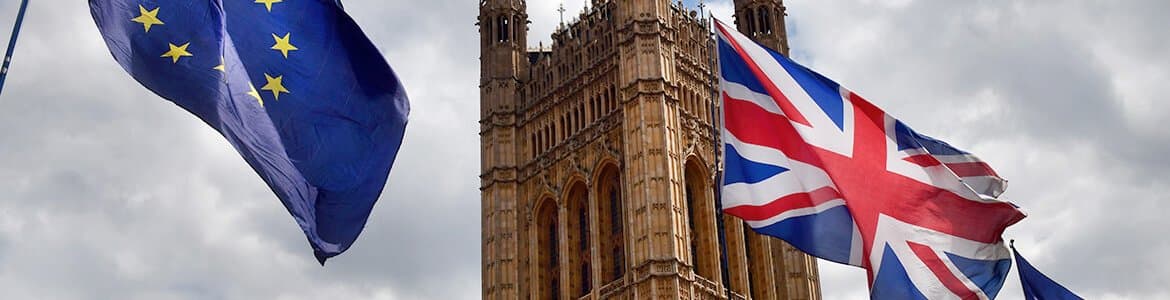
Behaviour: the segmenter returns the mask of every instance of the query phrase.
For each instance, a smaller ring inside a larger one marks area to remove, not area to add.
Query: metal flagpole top
[[[0,93],[2,93],[4,83],[8,72],[18,36],[28,4],[28,0],[22,0],[15,23],[14,28],[12,31],[8,47],[3,60],[0,64]]]

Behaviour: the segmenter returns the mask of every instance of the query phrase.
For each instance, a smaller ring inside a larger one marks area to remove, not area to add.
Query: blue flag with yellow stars
[[[381,54],[335,0],[89,0],[89,4],[96,23],[116,61],[142,85],[195,115],[220,132],[274,191],[306,235],[320,263],[345,251],[356,240],[383,188],[402,141],[410,106],[402,84]]]

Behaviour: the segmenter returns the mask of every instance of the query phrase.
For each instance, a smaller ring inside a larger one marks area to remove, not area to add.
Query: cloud
[[[478,41],[475,4],[464,0],[416,1],[347,1],[345,6],[384,53],[404,81],[412,99],[412,119],[403,148],[387,188],[364,233],[351,250],[323,268],[317,266],[299,229],[264,184],[222,138],[194,117],[143,89],[113,62],[84,5],[32,5],[9,80],[0,101],[0,249],[0,295],[16,299],[292,299],[349,298],[374,299],[465,299],[479,297],[480,217],[478,184]],[[1088,0],[1001,2],[971,1],[792,0],[787,3],[794,57],[863,95],[918,129],[981,155],[1013,182],[1006,195],[1031,214],[1007,233],[1038,267],[1089,299],[1170,299],[1170,292],[1159,280],[1170,276],[1170,265],[1158,257],[1170,249],[1159,230],[1170,225],[1160,213],[1169,210],[1170,138],[1160,124],[1170,118],[1170,105],[1159,96],[1170,94],[1170,36],[1161,30],[1170,2],[1152,0],[1109,3]],[[825,299],[857,299],[865,296],[865,276],[862,270],[821,262]],[[558,22],[557,1],[529,1],[530,47],[547,38]],[[709,1],[711,11],[726,22],[732,22],[730,1]],[[1018,284],[1013,275],[1000,298],[1020,299]],[[14,3],[2,3],[0,24],[10,24]],[[566,1],[566,20],[582,9],[583,1]]]

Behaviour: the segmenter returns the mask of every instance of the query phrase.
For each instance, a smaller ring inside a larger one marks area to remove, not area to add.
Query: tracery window
[[[537,220],[536,224],[537,236],[536,247],[538,254],[535,264],[538,268],[536,274],[538,283],[536,287],[541,299],[550,299],[559,298],[560,290],[560,268],[559,237],[558,232],[559,226],[556,203],[550,200],[545,200],[537,210]]]
[[[688,222],[690,233],[690,246],[692,262],[695,273],[704,278],[715,281],[719,269],[718,246],[715,237],[716,233],[714,229],[715,221],[715,208],[714,201],[709,197],[707,180],[702,171],[702,165],[696,160],[691,160],[686,163],[684,192],[687,204]]]
[[[602,259],[602,277],[606,283],[620,278],[624,275],[626,266],[625,247],[625,230],[624,206],[622,197],[620,173],[617,168],[611,166],[603,172],[599,180],[601,183],[598,190],[602,200],[599,206],[601,231],[601,242],[600,249],[608,252]]]
[[[592,289],[592,269],[590,229],[590,218],[587,189],[583,183],[578,182],[569,188],[564,200],[566,204],[568,216],[566,230],[568,234],[566,243],[569,251],[566,258],[570,272],[567,281],[569,290],[574,298],[579,298],[588,294]]]

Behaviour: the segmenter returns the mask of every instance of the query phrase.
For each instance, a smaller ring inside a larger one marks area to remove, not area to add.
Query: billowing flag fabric
[[[1025,258],[1020,255],[1018,251],[1013,244],[1011,247],[1016,259],[1017,270],[1020,278],[1026,300],[1081,300],[1083,299],[1042,273],[1029,263]]]
[[[723,186],[723,210],[742,219],[757,232],[781,238],[798,248],[820,258],[867,269],[872,299],[992,299],[1001,287],[1011,263],[1010,254],[1000,237],[1005,228],[1025,217],[1014,205],[996,200],[1005,183],[987,164],[970,154],[919,133],[838,84],[754,42],[720,23],[717,27],[724,123],[725,171]]]
[[[250,1],[202,0],[180,1],[144,0],[90,0],[91,13],[114,58],[135,79],[155,93],[195,115],[222,134],[277,195],[305,234],[320,262],[344,252],[359,235],[384,186],[404,134],[409,108],[406,92],[388,63],[355,23],[334,0],[264,0]]]

